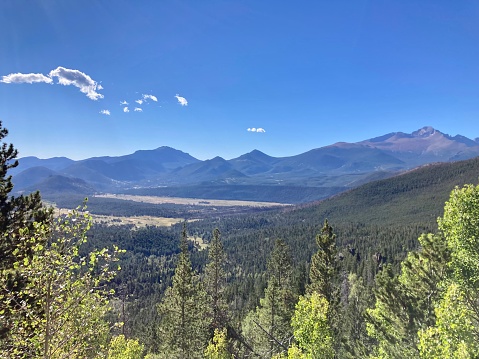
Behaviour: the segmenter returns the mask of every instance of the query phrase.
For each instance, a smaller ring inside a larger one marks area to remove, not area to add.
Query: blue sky
[[[479,137],[479,3],[474,1],[426,0],[369,1],[195,0],[88,1],[72,0],[67,1],[1,0],[0,8],[0,119],[10,132],[8,139],[20,150],[20,157],[33,155],[43,158],[58,156],[81,159],[93,156],[129,154],[136,150],[172,146],[202,160],[219,155],[229,160],[256,148],[275,157],[292,155],[340,141],[355,142],[394,131],[410,132],[427,125],[452,135],[461,134],[471,138]]]

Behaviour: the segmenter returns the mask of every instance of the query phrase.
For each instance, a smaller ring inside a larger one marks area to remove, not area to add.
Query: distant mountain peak
[[[169,146],[161,146],[155,149],[156,151],[161,150],[167,150],[180,151],[178,150],[177,150]]]
[[[438,131],[436,131],[433,127],[429,126],[426,126],[414,132],[413,131],[412,136],[417,137],[428,137],[435,134],[436,132],[440,132]]]
[[[204,162],[217,163],[221,163],[228,162],[225,159],[219,156],[215,156],[214,158],[207,160]]]
[[[272,159],[272,157],[268,155],[263,152],[256,149],[254,149],[254,150],[239,157],[239,159],[250,158],[248,159],[264,160],[268,160],[268,161]]]

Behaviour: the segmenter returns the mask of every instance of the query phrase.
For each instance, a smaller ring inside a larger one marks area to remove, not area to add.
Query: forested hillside
[[[2,231],[0,267],[0,352],[3,358],[391,358],[474,358],[478,353],[479,239],[479,187],[464,184],[477,182],[479,159],[453,163],[429,165],[393,178],[370,183],[322,202],[252,213],[216,216],[213,212],[203,218],[169,227],[92,225],[89,212],[105,212],[117,208],[127,215],[131,213],[177,217],[185,213],[182,207],[157,206],[116,200],[101,201],[56,218],[41,202],[39,194],[11,197],[12,186],[8,171],[15,166],[16,152],[12,145],[3,144],[1,160],[0,202]],[[202,238],[203,245],[199,245],[193,238]],[[8,134],[3,128],[0,140]]]

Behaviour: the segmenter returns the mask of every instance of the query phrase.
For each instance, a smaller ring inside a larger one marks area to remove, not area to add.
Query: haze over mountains
[[[76,161],[63,157],[44,159],[25,157],[19,160],[19,166],[12,171],[16,191],[26,191],[39,190],[47,197],[52,194],[67,193],[90,195],[96,192],[133,193],[182,196],[187,197],[257,200],[265,200],[294,203],[321,199],[371,181],[389,177],[406,170],[432,162],[449,162],[479,156],[479,142],[460,135],[452,137],[430,127],[424,127],[410,134],[396,132],[355,143],[339,143],[315,149],[293,156],[276,158],[256,150],[230,160],[219,157],[201,161],[184,152],[168,147],[160,147],[154,150],[140,150],[128,155],[115,157],[97,157]]]

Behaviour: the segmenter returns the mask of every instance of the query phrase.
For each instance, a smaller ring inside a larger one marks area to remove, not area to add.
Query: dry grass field
[[[203,250],[207,248],[208,246],[208,244],[203,241],[203,238],[196,236],[189,236],[187,239],[193,242],[198,249],[199,247],[199,250]]]
[[[132,195],[116,194],[100,194],[93,197],[105,198],[109,198],[156,204],[165,204],[167,203],[183,205],[192,205],[215,206],[239,206],[260,207],[264,207],[287,206],[287,204],[268,202],[241,201],[237,200],[226,200],[204,199],[189,198],[169,197],[143,196]]]
[[[215,207],[237,207],[241,208],[252,207],[256,208],[267,207],[288,206],[285,204],[266,202],[243,201],[233,200],[225,200],[203,199],[190,198],[168,197],[144,196],[117,194],[101,194],[93,197],[105,198],[109,198],[128,201],[132,201],[153,204],[166,204],[189,205]],[[90,214],[94,223],[102,223],[108,225],[134,225],[135,227],[154,226],[171,226],[184,220],[184,218],[171,218],[148,216],[122,216],[106,215]],[[69,209],[57,208],[54,203],[48,203],[46,204],[55,207],[55,214],[59,215],[68,213]],[[194,241],[202,248],[205,247],[200,238],[188,238]]]
[[[102,215],[90,214],[94,223],[103,223],[109,225],[133,225],[137,227],[152,226],[170,226],[180,222],[184,220],[183,218],[170,218],[147,216],[131,216],[127,217],[123,216],[110,216]],[[72,210],[60,208],[55,208],[55,215],[59,215],[66,214]]]
[[[138,227],[149,226],[171,226],[184,220],[181,218],[166,218],[162,217],[142,216],[134,216],[126,217],[114,216],[96,215],[92,215],[92,218],[95,223],[105,223],[111,225],[133,224]]]

